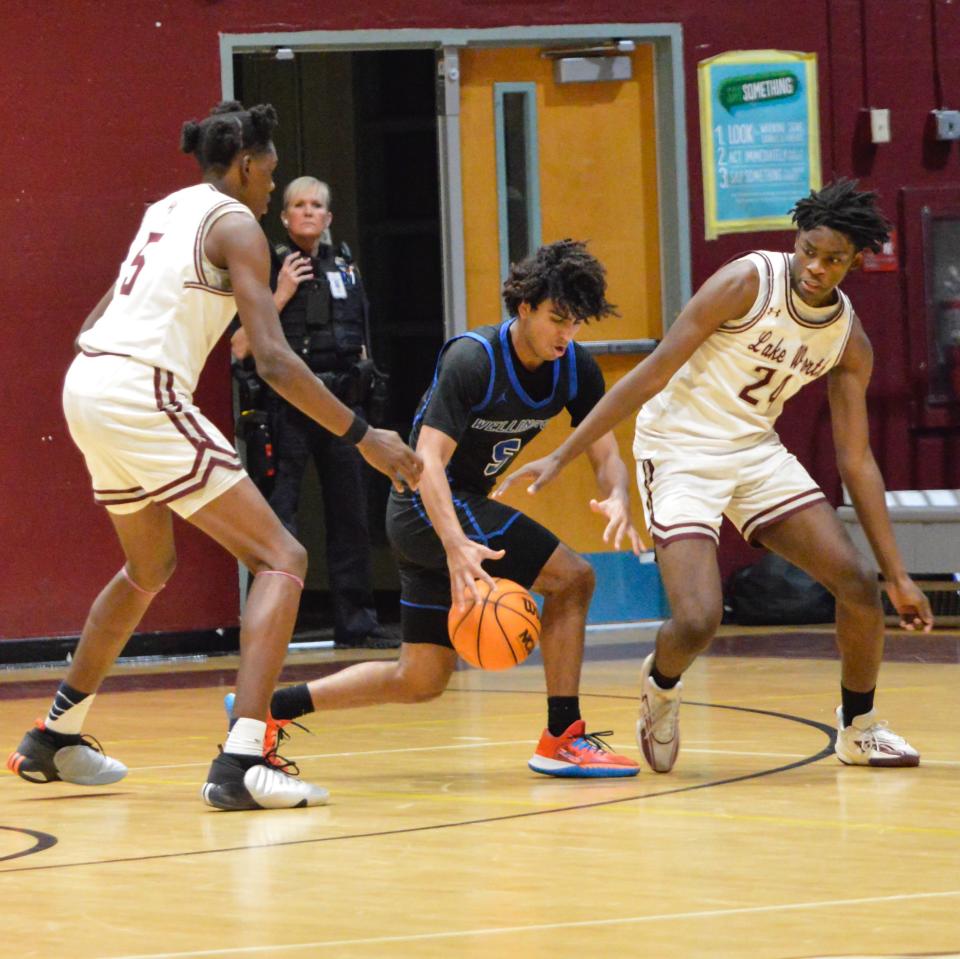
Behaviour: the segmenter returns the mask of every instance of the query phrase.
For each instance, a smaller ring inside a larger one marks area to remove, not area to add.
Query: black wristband
[[[361,441],[365,436],[369,428],[368,424],[359,414],[354,414],[354,419],[347,431],[340,438],[349,445],[355,445]]]

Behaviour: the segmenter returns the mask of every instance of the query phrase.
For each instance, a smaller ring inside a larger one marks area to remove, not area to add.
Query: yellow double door
[[[662,335],[653,50],[640,44],[632,54],[632,79],[614,82],[556,83],[553,61],[534,48],[467,49],[460,54],[462,176],[464,217],[467,317],[470,328],[499,322],[503,312],[500,297],[505,229],[498,187],[496,106],[498,84],[529,89],[536,123],[535,168],[530,171],[540,203],[530,214],[538,219],[542,244],[569,237],[588,242],[590,251],[607,267],[609,297],[621,314],[583,328],[579,341],[613,341],[658,338]],[[520,490],[511,491],[506,499],[548,527],[579,552],[604,552],[602,521],[588,509],[597,487],[585,456],[567,469],[562,479],[533,497]],[[569,430],[569,417],[557,417],[517,463],[538,457],[558,445]],[[608,388],[641,358],[635,354],[598,355]],[[616,429],[621,452],[632,474],[632,416]],[[635,524],[644,525],[635,485],[631,481]]]

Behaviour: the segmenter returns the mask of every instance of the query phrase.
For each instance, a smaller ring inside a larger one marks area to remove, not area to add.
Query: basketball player
[[[503,288],[503,300],[512,319],[453,338],[441,350],[434,378],[416,412],[410,439],[425,463],[419,492],[392,492],[387,509],[387,531],[400,566],[402,642],[399,660],[360,663],[321,679],[276,691],[271,702],[272,732],[311,711],[394,703],[416,703],[434,699],[444,691],[458,659],[448,637],[447,619],[452,602],[462,607],[479,596],[475,581],[504,576],[544,595],[541,640],[548,700],[548,723],[528,767],[541,774],[566,777],[636,776],[640,766],[633,760],[610,752],[599,738],[586,732],[578,697],[586,615],[595,583],[591,565],[528,516],[487,498],[497,476],[550,419],[566,410],[576,425],[604,394],[603,377],[593,357],[573,340],[586,321],[616,312],[606,299],[605,270],[582,243],[566,240],[551,244],[512,268]],[[612,434],[603,433],[587,449],[601,495],[590,506],[607,521],[604,537],[618,548],[625,536],[637,553],[640,541],[630,519],[627,472]]]
[[[255,574],[242,620],[235,720],[220,756],[213,760],[202,794],[207,804],[224,809],[278,808],[320,804],[327,791],[288,775],[263,759],[266,710],[293,628],[306,567],[305,549],[286,531],[243,470],[232,446],[192,403],[192,393],[207,356],[237,310],[248,335],[260,374],[281,396],[354,445],[373,466],[415,489],[422,465],[396,434],[370,428],[331,395],[286,344],[269,289],[269,246],[256,220],[266,211],[278,158],[271,140],[277,117],[271,105],[244,110],[237,102],[223,102],[204,121],[184,124],[181,148],[198,159],[204,182],[173,193],[148,209],[115,283],[84,323],[64,389],[64,407],[71,434],[85,456],[96,500],[107,508],[126,561],[94,601],[69,671],[44,721],[39,721],[8,759],[8,767],[27,781],[102,785],[118,781],[128,772],[122,763],[107,756],[81,730],[100,683],[153,600],[173,573],[176,559],[171,516],[175,512],[220,543]]]
[[[905,571],[886,510],[883,480],[870,449],[866,397],[873,355],[863,328],[840,284],[848,272],[861,266],[863,249],[879,250],[890,230],[871,193],[856,191],[857,182],[841,179],[799,201],[792,212],[798,229],[793,253],[751,252],[718,270],[691,299],[654,353],[619,382],[567,440],[550,455],[527,465],[504,481],[501,491],[523,478],[531,494],[551,480],[562,467],[639,406],[634,450],[646,516],[672,613],[643,665],[638,741],[647,764],[658,773],[672,769],[679,747],[680,676],[712,639],[722,617],[722,593],[716,553],[722,514],[727,516],[750,543],[773,550],[818,580],[835,595],[842,684],[836,752],[842,763],[877,766],[916,766],[920,754],[876,716],[874,697],[882,655],[884,622],[876,570],[857,552],[819,487],[781,443],[773,427],[787,399],[808,383],[826,373],[838,467],[905,628],[930,630],[933,621],[928,601]]]

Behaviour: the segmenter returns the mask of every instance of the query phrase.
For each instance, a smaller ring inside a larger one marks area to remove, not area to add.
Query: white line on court
[[[333,940],[320,940],[290,944],[279,944],[192,951],[102,956],[97,959],[188,959],[192,957],[269,954],[275,956],[283,952],[360,945],[369,945],[451,939],[581,928],[591,928],[642,924],[646,923],[793,911],[884,903],[960,897],[959,890],[891,895],[841,900],[837,899],[724,909],[695,911],[615,918],[487,928],[405,935]]]
[[[459,742],[454,744],[344,752],[337,753],[299,754],[296,758],[298,762],[317,759],[348,758],[404,753],[412,753],[522,745],[535,745],[532,739],[507,741]],[[739,756],[770,757],[787,760],[800,759],[805,758],[808,754],[802,753],[768,752],[729,750],[718,750],[703,748],[684,749],[684,754],[709,754]],[[209,761],[200,762],[128,767],[131,772],[139,771],[199,767],[209,765]],[[631,744],[610,743],[616,748],[629,748]]]

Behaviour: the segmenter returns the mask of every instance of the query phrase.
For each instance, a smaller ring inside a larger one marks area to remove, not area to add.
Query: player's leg
[[[176,559],[170,512],[165,506],[152,503],[134,513],[109,513],[125,556],[124,564],[95,599],[88,615],[68,673],[59,688],[45,720],[38,722],[8,759],[8,767],[27,781],[42,782],[61,780],[84,785],[101,785],[116,782],[127,774],[126,766],[104,755],[81,737],[83,724],[102,681],[153,600],[173,573]]]
[[[185,517],[221,545],[253,573],[253,582],[247,597],[240,629],[240,658],[232,723],[222,754],[213,761],[202,794],[207,803],[221,809],[285,808],[326,803],[327,791],[288,775],[264,759],[264,742],[267,732],[268,706],[295,624],[307,562],[305,550],[285,528],[249,478],[244,477]]]
[[[876,571],[857,550],[831,506],[821,501],[759,531],[755,536],[763,545],[776,552],[823,584],[836,598],[836,633],[841,659],[841,705],[837,712],[840,731],[837,742],[837,754],[844,763],[886,766],[916,765],[920,760],[917,751],[878,721],[874,708],[874,697],[883,653],[884,619]]]
[[[669,772],[677,760],[680,745],[679,714],[682,688],[681,675],[710,643],[722,619],[722,590],[716,553],[717,543],[711,535],[697,535],[659,543],[656,547],[657,563],[670,608],[670,618],[662,624],[657,634],[655,651],[646,657],[641,670],[641,703],[637,727],[638,744],[650,768],[657,772]]]

